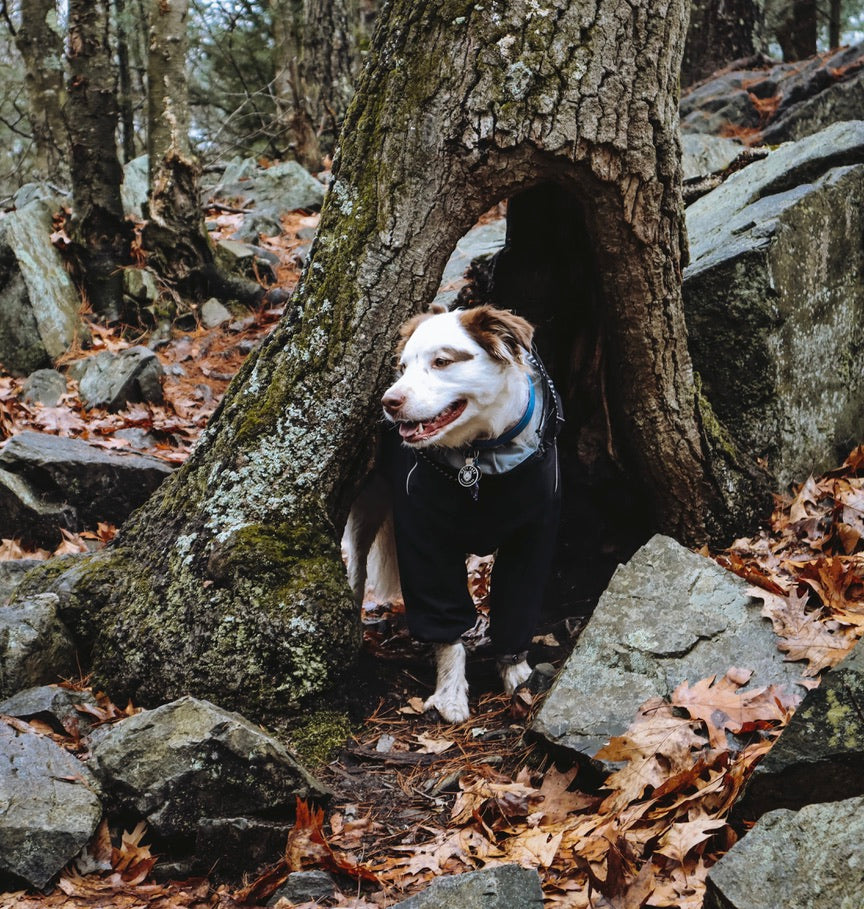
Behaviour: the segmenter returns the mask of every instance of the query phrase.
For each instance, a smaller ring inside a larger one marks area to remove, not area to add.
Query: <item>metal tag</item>
[[[457,478],[460,485],[465,488],[470,488],[474,486],[478,483],[480,476],[480,470],[473,464],[473,459],[469,459],[463,467],[458,472]]]

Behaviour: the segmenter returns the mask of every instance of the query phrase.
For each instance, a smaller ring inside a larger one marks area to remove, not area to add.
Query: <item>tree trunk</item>
[[[394,0],[381,10],[369,59],[344,127],[316,243],[290,309],[269,340],[245,363],[189,461],[124,528],[114,546],[57,580],[66,619],[88,646],[99,683],[146,704],[190,691],[257,716],[296,712],[344,679],[357,651],[359,622],[340,561],[339,540],[351,501],[372,457],[380,394],[390,380],[392,351],[399,323],[433,299],[449,253],[482,213],[501,200],[550,182],[582,216],[581,250],[590,283],[555,301],[553,313],[571,349],[580,342],[588,320],[604,338],[605,397],[623,457],[635,467],[656,527],[691,543],[744,530],[762,504],[750,466],[731,449],[698,389],[687,349],[680,290],[684,238],[677,131],[678,74],[686,17],[684,0],[635,6],[625,0],[469,3],[462,0]]]
[[[833,49],[840,45],[842,24],[842,0],[830,0],[829,7],[829,47]]]
[[[701,80],[735,60],[752,56],[763,50],[762,39],[764,4],[763,0],[692,0],[690,23],[685,44],[681,83],[685,87]]]
[[[131,237],[130,225],[124,220],[120,191],[122,171],[117,155],[116,134],[118,120],[117,97],[117,75],[111,52],[109,37],[110,0],[69,0],[68,64],[69,68],[67,124],[69,133],[74,217],[72,223],[73,235],[85,268],[85,287],[93,312],[110,322],[122,316],[122,275],[119,269],[128,262]]]
[[[271,0],[274,27],[275,77],[274,89],[281,140],[287,152],[311,171],[320,170],[324,154],[332,153],[342,120],[351,98],[357,57],[351,24],[355,10],[351,0]]]
[[[123,163],[127,163],[136,157],[134,111],[132,93],[132,77],[129,48],[126,0],[114,0],[117,37],[117,54],[120,92],[119,99],[120,120],[122,128]]]
[[[786,63],[805,59],[816,54],[818,25],[816,0],[793,0],[789,3],[783,0],[779,13],[774,13],[779,21],[774,32],[783,52],[783,58]],[[782,0],[774,0],[776,5]]]
[[[213,295],[223,298],[236,298],[249,305],[258,302],[265,292],[257,284],[221,274],[215,264],[213,248],[206,229],[200,201],[200,165],[192,151],[189,139],[189,106],[186,68],[188,0],[151,0],[148,66],[148,123],[149,191],[143,241],[153,266],[162,276],[176,283],[184,293],[200,299]]]
[[[55,0],[29,0],[21,5],[21,23],[15,35],[16,46],[24,62],[29,115],[35,149],[35,169],[41,177],[64,180],[69,171],[66,156],[67,139],[64,107],[66,98],[63,67],[63,41],[58,26]]]

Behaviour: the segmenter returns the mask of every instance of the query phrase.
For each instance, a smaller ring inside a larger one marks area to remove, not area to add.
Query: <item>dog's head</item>
[[[418,448],[433,445],[460,447],[480,438],[495,438],[518,420],[525,406],[526,392],[524,351],[530,348],[534,329],[526,320],[509,312],[489,306],[480,306],[472,309],[415,316],[402,327],[400,344],[397,349],[399,377],[381,398],[386,418],[398,424],[400,434],[405,443]]]

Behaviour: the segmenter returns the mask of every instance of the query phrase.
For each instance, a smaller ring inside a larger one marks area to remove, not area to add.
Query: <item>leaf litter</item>
[[[485,696],[468,722],[444,727],[422,711],[422,698],[393,695],[364,723],[364,730],[323,773],[338,795],[326,809],[301,802],[283,854],[262,874],[238,889],[206,879],[158,882],[151,875],[160,857],[150,852],[144,826],[110,835],[104,822],[85,851],[63,872],[52,892],[0,894],[0,909],[100,907],[167,909],[177,907],[230,909],[267,904],[292,871],[323,867],[334,874],[340,888],[330,900],[297,905],[382,909],[427,886],[434,877],[516,862],[539,870],[547,907],[637,909],[641,907],[700,908],[708,869],[737,839],[725,818],[745,782],[793,713],[798,698],[774,687],[743,691],[751,672],[731,666],[724,676],[683,682],[667,701],[656,697],[642,706],[625,734],[612,738],[598,756],[616,767],[600,784],[576,764],[557,763],[522,736],[541,697]],[[808,480],[787,497],[778,496],[769,528],[713,556],[722,566],[748,580],[789,661],[802,661],[802,688],[815,686],[820,673],[840,662],[864,631],[864,449],[861,445],[834,472]],[[157,352],[167,370],[164,405],[133,405],[117,414],[84,410],[73,384],[56,409],[21,402],[19,380],[0,376],[0,439],[26,428],[78,437],[108,447],[130,447],[114,433],[123,428],[142,428],[156,441],[141,450],[170,461],[183,461],[248,350],[273,328],[280,310],[256,312],[226,328],[178,333]],[[397,660],[409,643],[395,628],[399,617],[372,608],[367,616],[366,646],[379,660]],[[108,542],[116,529],[102,524],[93,533],[65,534],[61,551],[82,551]],[[78,709],[97,723],[121,721],[137,708],[119,709],[101,692],[95,708],[82,703]],[[51,737],[77,754],[87,749],[74,729],[63,735],[43,724],[2,718]],[[490,564],[482,559],[468,565],[474,596],[481,605],[488,593]],[[120,349],[132,343],[99,326],[94,333],[96,349]],[[14,540],[1,541],[0,559],[51,557],[49,552],[25,552]],[[475,633],[481,642],[486,631],[482,616]],[[282,283],[292,283],[291,269],[279,273]],[[554,636],[542,635],[537,642],[555,645]],[[232,216],[221,215],[230,234]],[[276,909],[292,906],[282,897]]]

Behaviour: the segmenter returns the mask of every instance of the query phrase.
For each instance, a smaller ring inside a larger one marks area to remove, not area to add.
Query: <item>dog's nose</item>
[[[381,400],[382,405],[387,412],[392,415],[396,413],[404,404],[406,399],[405,395],[391,390],[385,393]]]

